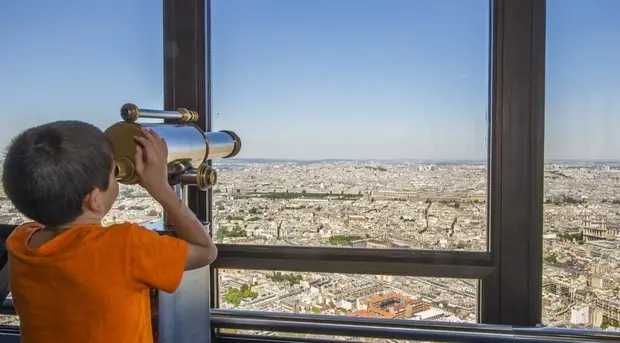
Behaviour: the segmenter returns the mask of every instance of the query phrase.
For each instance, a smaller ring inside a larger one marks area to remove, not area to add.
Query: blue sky
[[[333,158],[485,158],[487,142],[488,33],[489,3],[483,0],[213,0],[213,81],[214,129],[235,129],[244,141],[243,157],[310,159]],[[32,125],[59,119],[83,119],[104,128],[119,119],[118,110],[123,103],[132,102],[149,109],[163,106],[161,2],[153,0],[60,1],[36,0],[3,0],[0,4],[0,105],[1,111],[0,146],[4,146],[11,136]],[[620,0],[548,0],[546,158],[620,159],[620,76],[620,44],[620,22],[614,17],[620,10]]]

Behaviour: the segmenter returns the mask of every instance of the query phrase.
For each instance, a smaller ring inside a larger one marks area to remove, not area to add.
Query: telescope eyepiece
[[[117,181],[122,183],[128,180],[133,177],[135,171],[133,162],[129,158],[120,156],[115,159],[115,176]]]

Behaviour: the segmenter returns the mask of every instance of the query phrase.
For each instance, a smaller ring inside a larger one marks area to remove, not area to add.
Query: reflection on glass
[[[426,320],[433,320],[453,322],[476,322],[476,308],[477,280],[438,278],[425,278],[382,275],[336,274],[274,271],[219,270],[220,307],[256,311],[320,314],[367,318]]]
[[[617,63],[620,57],[620,50],[616,44],[608,44],[620,40],[620,23],[613,14],[620,10],[620,3],[616,1],[592,0],[549,0],[547,6],[546,142],[543,275],[543,323],[553,326],[565,326],[579,328],[617,329],[620,325],[620,274],[618,270],[620,255],[620,143],[617,129],[620,123],[620,67]]]
[[[215,0],[213,4],[213,129],[232,128],[244,139],[244,148],[237,159],[216,162],[220,171],[219,185],[214,189],[214,226],[216,242],[246,244],[277,244],[459,250],[486,250],[487,133],[489,29],[489,1],[432,1],[400,0],[359,2],[353,0],[267,1]]]
[[[109,1],[87,2],[74,0],[48,1],[39,0],[33,2],[5,1],[0,3],[0,46],[11,48],[3,49],[0,57],[0,102],[2,106],[2,124],[0,128],[0,148],[2,152],[13,136],[29,127],[57,120],[80,120],[92,123],[103,129],[120,120],[120,107],[127,102],[133,102],[147,108],[159,108],[163,107],[162,24],[162,7],[159,1],[126,2],[122,1]],[[114,208],[105,219],[105,224],[123,221],[142,222],[160,217],[161,209],[140,187],[121,186],[119,198]],[[14,208],[0,188],[0,223],[17,225],[27,220]],[[0,324],[15,324],[16,317],[0,316]]]

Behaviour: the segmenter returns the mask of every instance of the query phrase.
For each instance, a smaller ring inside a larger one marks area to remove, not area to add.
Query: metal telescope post
[[[205,191],[217,183],[217,172],[209,166],[208,161],[215,158],[230,158],[236,156],[241,148],[241,141],[233,131],[204,132],[194,124],[198,118],[198,113],[185,109],[179,109],[175,111],[166,111],[142,109],[132,104],[125,104],[121,109],[121,118],[125,120],[114,124],[105,131],[114,144],[117,180],[123,184],[136,184],[138,180],[135,174],[133,156],[136,148],[133,136],[142,135],[141,128],[152,129],[165,139],[168,145],[168,177],[170,185],[184,204],[188,205],[188,188],[193,186]],[[185,272],[181,283],[177,291],[171,294],[151,289],[151,304],[154,341],[158,343],[188,343],[203,342],[207,343],[211,341],[210,313],[210,271],[208,266],[203,268]],[[162,221],[145,225],[163,235],[176,235],[174,225],[165,214]],[[139,118],[165,119],[173,122],[159,123],[136,123]],[[205,230],[209,230],[210,223],[203,222]]]

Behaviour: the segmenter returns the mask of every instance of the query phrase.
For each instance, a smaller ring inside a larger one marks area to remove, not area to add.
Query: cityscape
[[[214,238],[217,243],[279,245],[332,246],[349,247],[484,251],[486,245],[486,209],[487,169],[486,162],[344,160],[307,161],[290,161],[240,159],[216,164],[220,177],[214,189]],[[620,164],[570,161],[559,161],[545,165],[543,276],[543,324],[548,326],[616,330],[620,327],[620,214]],[[308,313],[369,318],[398,318],[408,320],[433,320],[453,322],[476,322],[477,280],[370,275],[312,273],[277,271],[219,270],[220,308],[260,311]],[[139,186],[121,186],[119,197],[113,209],[105,219],[104,225],[126,221],[145,223],[160,220],[162,208]],[[2,192],[0,196],[0,223],[19,224],[27,219],[17,212]],[[3,323],[16,323],[16,317],[4,316]]]
[[[620,116],[620,70],[618,66],[620,29],[620,0],[553,0],[538,2],[392,0],[388,1],[214,0],[204,1],[100,1],[94,2],[6,1],[0,3],[3,46],[11,47],[1,55],[0,99],[6,119],[0,129],[0,151],[20,130],[47,122],[77,118],[103,129],[120,120],[119,109],[126,102],[144,109],[169,111],[181,107],[200,113],[199,127],[208,131],[233,130],[244,141],[239,157],[212,161],[219,181],[212,189],[211,227],[214,241],[219,244],[260,245],[277,252],[282,246],[354,248],[485,252],[488,245],[489,169],[487,158],[506,142],[531,138],[527,144],[498,152],[524,152],[509,162],[531,162],[544,151],[541,327],[620,331],[620,136],[615,133]],[[368,318],[474,324],[479,318],[479,279],[311,272],[299,272],[294,264],[307,258],[301,254],[279,270],[219,269],[214,275],[218,309],[347,317],[359,323]],[[141,186],[120,185],[117,202],[101,224],[133,222],[152,228],[163,219],[163,209]],[[19,225],[29,220],[15,209],[0,187],[0,224]],[[226,333],[332,339],[334,335],[222,329]],[[406,340],[336,337],[344,341],[402,343]],[[18,316],[0,314],[0,325],[19,325]],[[503,261],[502,281],[517,278]],[[513,307],[502,301],[500,320]],[[161,121],[141,115],[140,122]],[[179,20],[179,15],[193,13],[188,20]]]

